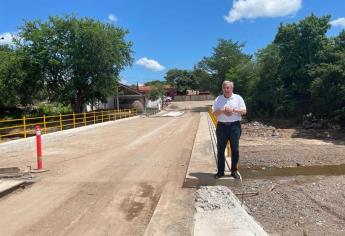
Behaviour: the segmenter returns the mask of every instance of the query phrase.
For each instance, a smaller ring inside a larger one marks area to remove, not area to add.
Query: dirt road
[[[179,217],[193,219],[193,196],[194,190],[180,188],[183,181],[200,116],[193,107],[205,106],[205,102],[181,103],[171,107],[176,110],[188,108],[182,117],[143,117],[104,127],[100,127],[90,131],[80,132],[54,141],[44,142],[44,167],[51,171],[39,175],[37,182],[23,190],[19,190],[0,199],[0,235],[142,235],[148,224],[158,201],[167,184],[176,196],[183,195],[186,209],[183,216],[175,215]],[[27,165],[35,166],[35,148],[22,150],[18,147],[10,151],[0,153],[0,166],[17,166],[23,168]],[[179,224],[179,233],[186,235],[190,234],[193,221],[187,220]],[[175,219],[173,212],[170,216],[172,223]]]

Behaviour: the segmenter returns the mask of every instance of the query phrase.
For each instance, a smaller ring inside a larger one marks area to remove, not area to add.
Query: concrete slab
[[[204,185],[226,185],[229,181],[233,181],[235,179],[230,176],[230,172],[226,171],[224,178],[218,179],[214,179],[214,174],[217,172],[215,156],[216,150],[213,149],[212,145],[210,132],[208,123],[207,112],[200,112],[201,117],[197,133],[195,139],[190,161],[183,186],[188,188],[193,187]]]
[[[227,235],[238,236],[249,236],[253,235],[260,236],[266,236],[268,235],[258,223],[245,211],[237,197],[233,194],[231,190],[224,186],[211,186],[203,187],[197,191],[196,207],[197,211],[195,215],[194,236],[223,236]]]
[[[3,167],[5,168],[0,168],[0,178],[10,178],[19,177],[23,175],[23,173],[21,173],[20,168],[16,167]]]
[[[184,113],[184,111],[172,111],[168,112],[164,114],[163,114],[160,116],[167,117],[178,117],[183,115]]]
[[[162,194],[151,219],[145,231],[144,236],[160,236],[191,235],[193,234],[193,228],[194,204],[194,194],[191,193],[191,189],[183,189],[181,190],[180,186],[175,186],[177,185],[172,183],[168,183],[163,190]]]
[[[29,171],[31,172],[29,173],[42,173],[47,172],[50,170],[48,169],[33,169]]]
[[[20,171],[21,170],[17,167],[2,167],[4,168],[0,168],[0,174],[4,174],[13,173],[18,174]]]
[[[5,192],[13,189],[21,185],[22,184],[26,183],[25,182],[24,180],[0,180],[0,195],[4,194]]]

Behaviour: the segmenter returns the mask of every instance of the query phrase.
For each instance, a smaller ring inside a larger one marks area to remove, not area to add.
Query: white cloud
[[[137,60],[135,64],[143,66],[148,69],[155,71],[161,71],[165,69],[165,67],[157,62],[157,61],[151,59],[145,58],[147,57],[143,57],[138,60]]]
[[[232,23],[241,19],[253,19],[261,17],[277,17],[290,15],[296,13],[302,6],[302,0],[233,0],[233,6],[230,10],[228,15],[224,17],[227,22]]]
[[[0,45],[4,45],[7,44],[12,45],[13,43],[12,39],[16,37],[14,34],[8,32],[0,34]]]
[[[329,23],[333,26],[339,26],[343,28],[345,28],[345,18],[339,18],[337,19],[332,21]]]
[[[120,81],[120,83],[127,85],[131,85],[130,84],[126,79],[121,78]]]
[[[109,13],[108,18],[111,22],[115,23],[119,20],[117,18],[114,14],[110,14]]]

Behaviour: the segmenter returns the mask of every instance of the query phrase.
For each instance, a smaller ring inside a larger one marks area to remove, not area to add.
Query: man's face
[[[233,90],[233,87],[229,84],[225,84],[223,87],[223,91],[224,95],[228,95],[227,96],[232,94]]]

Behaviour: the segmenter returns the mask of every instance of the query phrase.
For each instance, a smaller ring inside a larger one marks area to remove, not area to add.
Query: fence
[[[215,134],[215,129],[216,129],[218,121],[216,116],[213,114],[212,109],[211,107],[208,107],[208,113],[213,125],[212,127]],[[230,142],[228,142],[227,147],[227,157],[229,158],[231,157],[231,153]],[[214,137],[216,141],[216,137],[214,135]]]
[[[43,135],[50,132],[54,132],[98,123],[125,118],[137,115],[137,109],[125,109],[121,110],[106,110],[89,112],[79,113],[65,114],[61,114],[53,116],[48,116],[44,115],[40,117],[28,117],[24,116],[20,119],[0,120],[0,140],[7,139],[25,138],[35,135],[35,125],[41,125]]]

